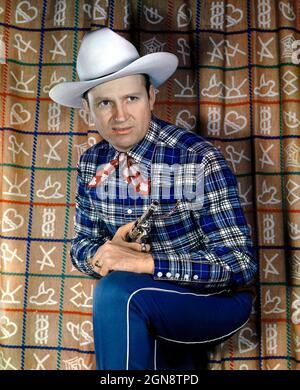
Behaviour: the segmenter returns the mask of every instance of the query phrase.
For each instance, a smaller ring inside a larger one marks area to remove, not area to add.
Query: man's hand
[[[133,221],[122,226],[118,229],[113,238],[111,241],[116,244],[121,245],[127,246],[126,236],[133,227],[135,223],[135,221]],[[151,251],[150,250],[150,246],[151,245],[147,244],[147,252]],[[139,242],[139,239],[138,241],[135,242]]]
[[[116,232],[114,236],[111,241],[112,242],[116,244],[122,245],[124,242],[126,246],[126,242],[127,243],[125,239],[128,232],[131,230],[135,223],[135,221],[131,222],[130,222],[120,227]]]
[[[92,259],[91,262],[96,271],[102,276],[106,275],[111,271],[115,270],[132,272],[153,274],[154,270],[154,261],[152,255],[149,253],[150,249],[150,245],[146,245],[147,252],[141,252],[142,247],[140,243],[136,242],[128,242],[124,239],[133,226],[135,222],[131,222],[120,227],[117,231],[112,240],[107,242],[99,248],[95,255]]]

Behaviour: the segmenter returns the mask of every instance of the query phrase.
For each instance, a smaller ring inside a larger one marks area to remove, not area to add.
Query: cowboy
[[[229,338],[248,321],[252,305],[252,297],[248,287],[253,280],[257,267],[247,224],[240,204],[236,180],[219,150],[201,136],[157,118],[153,113],[156,91],[176,70],[179,61],[175,55],[166,52],[152,53],[141,57],[130,42],[107,27],[84,35],[77,58],[77,71],[80,81],[59,83],[50,92],[50,97],[58,103],[69,107],[82,108],[89,114],[103,140],[94,145],[82,154],[78,165],[75,234],[72,241],[71,258],[74,265],[79,271],[100,279],[95,288],[93,304],[93,325],[97,369],[134,369],[193,368],[189,353],[177,352],[176,358],[169,352],[186,345],[211,345]],[[136,221],[150,205],[154,198],[159,204],[151,219],[148,242],[127,242],[126,237]]]

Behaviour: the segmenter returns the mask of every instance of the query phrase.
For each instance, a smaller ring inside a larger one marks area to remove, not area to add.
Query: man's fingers
[[[126,236],[129,231],[131,230],[135,223],[135,221],[133,221],[119,227],[112,240],[114,242],[121,240],[125,241]]]
[[[131,221],[133,222],[130,222],[126,224],[121,226],[121,227],[117,230],[121,233],[125,232],[130,231],[130,230],[133,226],[135,223],[135,221]]]
[[[148,244],[141,242],[143,243],[138,244],[140,245],[140,248],[141,252],[145,252],[146,253],[150,252],[151,248],[152,247]]]
[[[130,249],[132,249],[139,252],[150,252],[151,248],[149,244],[134,242],[126,242],[122,243],[122,245]]]

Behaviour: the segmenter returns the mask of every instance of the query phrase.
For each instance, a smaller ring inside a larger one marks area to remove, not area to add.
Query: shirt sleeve
[[[74,236],[71,243],[71,249],[70,254],[72,263],[79,271],[91,276],[98,278],[100,278],[99,274],[95,273],[87,260],[93,257],[100,246],[110,239],[109,234],[103,222],[99,217],[90,199],[87,186],[83,180],[79,162],[77,170],[77,187],[75,199],[76,210],[74,230]]]
[[[190,215],[194,222],[195,231],[199,232],[199,242],[201,242],[201,250],[190,249],[189,253],[178,253],[174,254],[162,253],[153,253],[155,266],[154,273],[154,278],[158,280],[181,281],[179,282],[195,283],[204,288],[235,287],[248,286],[253,279],[257,270],[257,265],[249,230],[240,202],[237,186],[237,182],[225,159],[217,149],[208,153],[202,161],[204,165],[204,198],[202,207],[198,210],[191,208]]]

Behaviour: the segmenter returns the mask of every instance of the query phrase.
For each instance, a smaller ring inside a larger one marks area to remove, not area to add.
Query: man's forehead
[[[126,90],[126,89],[130,90],[139,87],[145,86],[145,83],[143,75],[140,74],[134,75],[127,76],[109,81],[98,85],[89,90],[90,94],[95,97],[103,93],[107,93],[115,89],[116,91],[120,91],[122,89]]]

